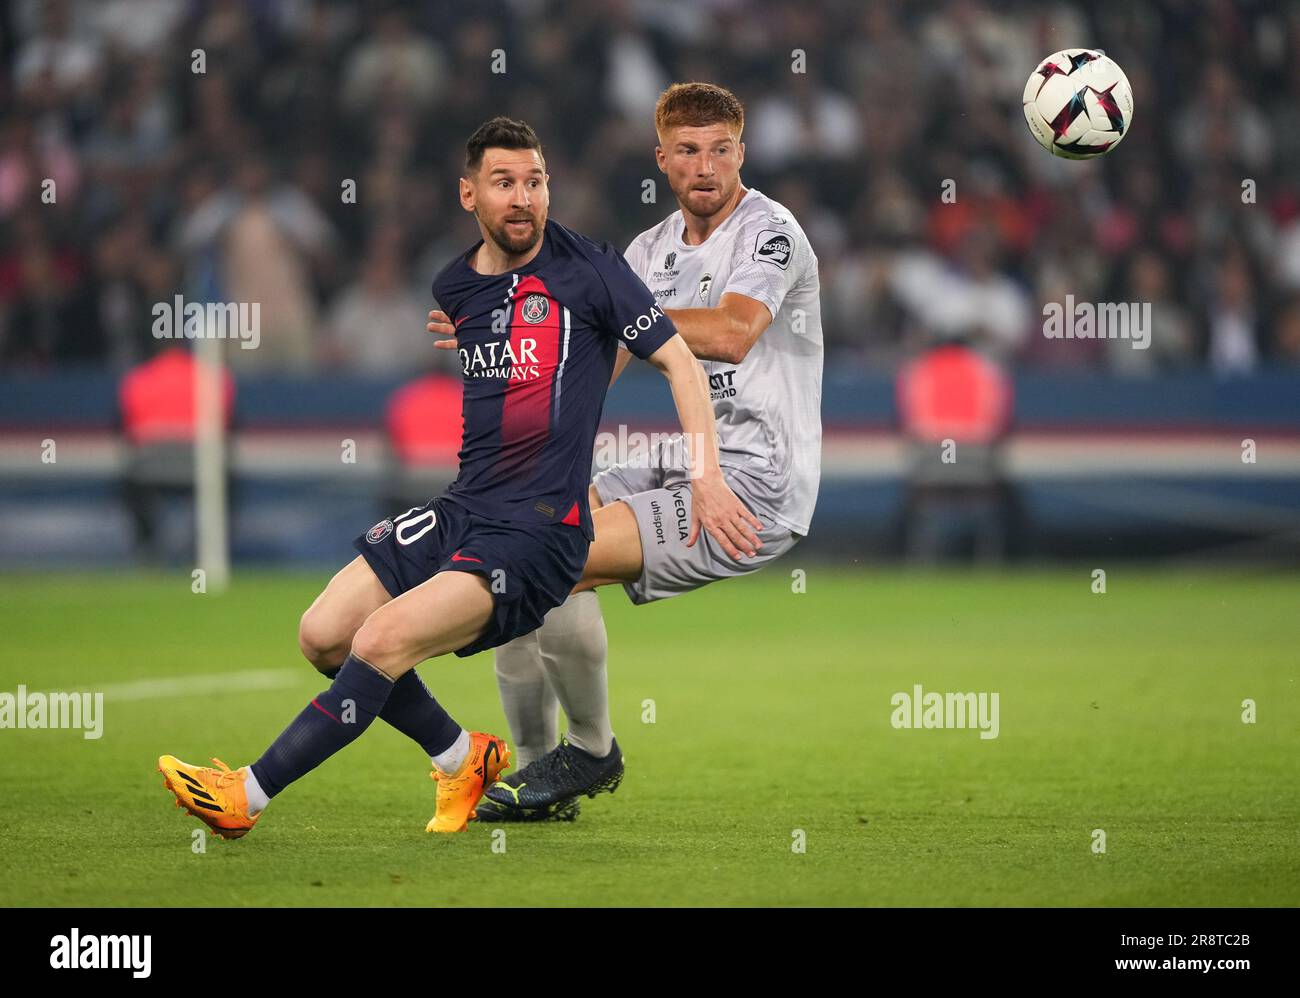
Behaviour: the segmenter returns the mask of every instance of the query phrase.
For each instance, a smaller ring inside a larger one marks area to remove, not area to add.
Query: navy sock
[[[436,756],[450,748],[459,736],[461,728],[426,688],[415,670],[411,669],[397,680],[390,696],[379,716],[385,721],[420,744],[428,757]]]
[[[356,656],[349,654],[329,689],[315,697],[250,768],[267,797],[272,797],[358,737],[381,712],[394,686],[392,680]]]
[[[396,681],[379,717],[400,732],[415,740],[430,757],[436,756],[451,747],[459,735],[461,728],[432,695],[412,668]],[[322,673],[329,678],[335,678],[341,666]]]

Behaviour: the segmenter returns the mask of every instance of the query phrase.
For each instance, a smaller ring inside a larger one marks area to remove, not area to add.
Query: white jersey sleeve
[[[813,252],[803,232],[788,216],[755,211],[744,223],[734,240],[731,273],[721,293],[737,293],[764,303],[774,319],[788,293],[801,282],[811,262],[815,263]]]

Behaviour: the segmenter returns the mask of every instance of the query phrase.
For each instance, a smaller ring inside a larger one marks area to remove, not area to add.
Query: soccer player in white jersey
[[[733,530],[729,544],[691,532],[692,475],[681,437],[666,441],[646,460],[617,466],[597,474],[589,490],[596,534],[582,581],[565,603],[549,612],[541,628],[496,649],[497,680],[522,767],[501,777],[478,805],[478,820],[570,820],[576,815],[579,796],[615,790],[623,774],[622,755],[611,729],[607,706],[606,631],[594,587],[619,582],[637,605],[674,596],[728,577],[750,573],[790,550],[809,530],[820,479],[822,343],[817,259],[801,227],[785,207],[741,183],[743,116],[741,101],[721,86],[686,82],[665,90],[656,105],[657,161],[681,209],[633,240],[625,255],[695,354],[708,381],[719,434],[720,464],[727,483],[763,526],[757,538]],[[434,312],[429,327],[436,334],[455,335],[444,316]],[[570,722],[566,739],[558,739],[557,700]],[[613,378],[633,356],[623,348]]]

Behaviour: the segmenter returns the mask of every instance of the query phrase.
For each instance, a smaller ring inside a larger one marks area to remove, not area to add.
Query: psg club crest
[[[376,544],[380,542],[390,534],[394,527],[394,522],[390,519],[386,519],[371,527],[366,535],[367,541],[372,544]]]
[[[522,311],[522,316],[525,321],[531,324],[535,324],[544,320],[549,312],[549,302],[545,295],[535,293],[529,295],[525,300]]]

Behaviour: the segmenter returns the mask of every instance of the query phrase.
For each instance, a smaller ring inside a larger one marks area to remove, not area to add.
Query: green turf
[[[0,580],[0,690],[96,689],[130,680],[284,667],[301,677],[289,688],[106,703],[105,737],[93,742],[72,731],[0,731],[0,903],[10,905],[504,905],[511,904],[1294,905],[1300,902],[1300,648],[1298,578],[1111,569],[1107,595],[1092,595],[1088,569],[1010,574],[859,573],[807,565],[807,593],[791,592],[791,565],[657,605],[633,609],[617,590],[602,594],[611,640],[611,709],[629,767],[620,792],[587,802],[576,824],[509,827],[501,854],[486,827],[455,836],[425,835],[434,795],[421,750],[379,721],[353,746],[283,794],[248,838],[191,852],[193,819],[173,808],[154,762],[165,751],[195,762],[216,754],[234,766],[250,762],[322,684],[296,650],[298,616],[329,576],[242,574],[224,597],[191,594],[188,577],[109,574],[12,576]],[[1001,735],[982,741],[974,730],[894,730],[889,697],[918,683],[930,691],[998,691]],[[464,724],[505,733],[489,655],[423,665],[423,678]],[[1242,724],[1242,699],[1258,703],[1258,723]],[[1106,854],[1091,851],[1093,829],[1107,833]],[[793,830],[806,832],[806,853],[792,852]],[[654,700],[655,723],[642,723],[644,700]]]

